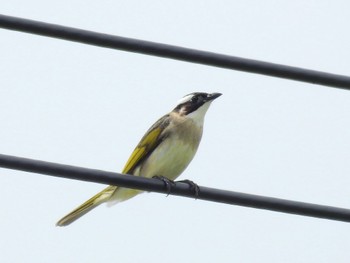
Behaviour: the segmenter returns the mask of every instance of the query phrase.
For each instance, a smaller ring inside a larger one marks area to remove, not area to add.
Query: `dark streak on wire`
[[[117,36],[68,27],[20,18],[2,15],[0,15],[0,28],[35,34],[93,45],[97,46],[150,55],[213,66],[218,67],[260,74],[310,83],[350,90],[350,76],[339,75],[295,67],[254,60],[210,52],[203,51],[159,43],[152,42]]]
[[[152,179],[135,176],[73,166],[35,160],[0,154],[0,167],[41,174],[65,178],[91,182],[114,185],[136,189],[161,193],[167,193],[167,189],[161,181],[156,179]],[[197,199],[261,209],[319,218],[348,222],[350,222],[350,210],[348,209],[320,205],[262,196],[223,190],[200,186],[200,191],[198,194]],[[181,196],[190,197],[194,198],[194,192],[188,184],[178,182],[172,187],[171,194]]]

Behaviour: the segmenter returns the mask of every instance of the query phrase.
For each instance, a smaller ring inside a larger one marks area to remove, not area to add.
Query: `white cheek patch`
[[[177,105],[178,105],[182,104],[191,100],[194,95],[192,94],[188,94],[190,95],[187,95],[179,100],[177,103]]]
[[[186,113],[186,107],[181,107],[179,111],[180,116],[181,115],[185,115]]]

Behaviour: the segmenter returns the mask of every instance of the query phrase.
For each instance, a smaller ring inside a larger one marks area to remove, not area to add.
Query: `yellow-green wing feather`
[[[168,126],[169,122],[169,115],[166,115],[161,118],[148,130],[130,156],[122,172],[126,174],[133,174],[133,170],[142,162],[144,158],[152,152],[161,142],[165,136],[163,133],[164,129]]]
[[[131,155],[124,168],[122,173],[132,174],[134,169],[143,161],[145,157],[151,153],[161,142],[164,137],[162,133],[167,125],[169,124],[168,116],[166,115],[160,119],[153,125],[142,139],[135,149]],[[99,205],[104,202],[108,201],[114,196],[119,194],[119,197],[115,199],[123,200],[127,200],[135,195],[141,191],[131,189],[121,188],[114,186],[109,186],[103,190],[72,211],[57,222],[57,226],[65,226],[73,222]]]
[[[156,128],[151,130],[145,135],[137,146],[132,153],[127,162],[122,172],[127,174],[132,172],[137,165],[151,152],[155,149],[156,146],[160,143],[159,140],[160,135],[163,130],[162,126]]]

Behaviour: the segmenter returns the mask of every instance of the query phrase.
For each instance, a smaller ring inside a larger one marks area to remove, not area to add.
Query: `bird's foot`
[[[175,184],[175,182],[163,176],[161,176],[155,175],[157,176],[153,176],[152,178],[160,180],[163,182],[166,188],[167,192],[167,196],[171,193],[171,189]]]
[[[191,190],[193,190],[196,198],[199,196],[200,190],[199,186],[197,184],[190,180],[186,179],[185,180],[175,181],[178,182],[185,183],[189,185]]]

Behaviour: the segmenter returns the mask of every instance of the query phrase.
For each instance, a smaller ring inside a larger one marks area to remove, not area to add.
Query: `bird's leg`
[[[171,189],[175,184],[175,182],[163,176],[161,176],[155,175],[157,176],[153,176],[152,178],[160,180],[163,182],[167,190],[167,196],[171,193]]]
[[[200,189],[198,185],[192,181],[187,179],[183,180],[175,181],[178,182],[185,183],[189,185],[191,190],[193,190],[196,198],[199,196]]]

